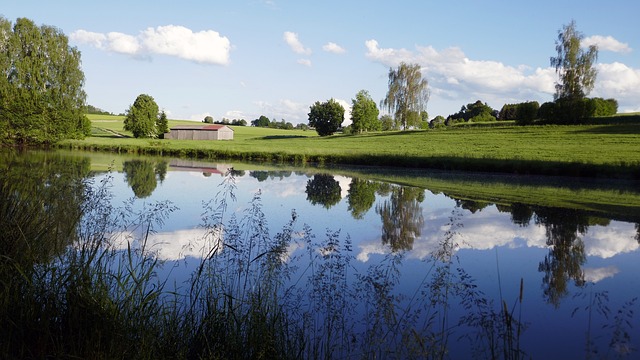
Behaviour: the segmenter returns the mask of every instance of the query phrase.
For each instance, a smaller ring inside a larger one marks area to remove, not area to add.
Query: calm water
[[[214,212],[205,210],[208,201],[228,197],[229,201],[224,217],[242,219],[258,202],[270,234],[275,235],[285,227],[295,210],[295,231],[302,233],[306,224],[312,231],[314,246],[302,235],[289,245],[283,259],[292,269],[285,288],[303,287],[294,294],[313,296],[308,274],[339,274],[330,279],[317,275],[315,280],[334,281],[336,288],[325,295],[345,310],[340,315],[343,322],[350,324],[347,342],[357,343],[358,335],[374,333],[389,342],[389,346],[424,347],[430,345],[406,334],[429,333],[446,340],[448,358],[488,357],[487,353],[476,349],[483,334],[491,333],[497,337],[511,334],[510,342],[526,355],[542,359],[558,358],[617,357],[637,358],[640,342],[637,296],[640,292],[640,260],[638,219],[589,213],[585,211],[520,204],[501,204],[453,198],[430,190],[371,180],[370,176],[339,175],[346,172],[314,169],[269,169],[259,166],[224,164],[100,155],[83,155],[85,166],[92,169],[93,187],[108,182],[115,206],[142,209],[167,200],[175,209],[166,221],[149,238],[149,246],[165,264],[159,276],[171,278],[178,288],[187,280],[202,257],[205,226]],[[504,310],[515,320],[505,330]],[[317,256],[324,261],[309,265],[311,256]],[[314,310],[310,305],[309,312],[328,311],[329,307]],[[112,160],[114,171],[104,171]],[[384,331],[374,329],[385,322]]]

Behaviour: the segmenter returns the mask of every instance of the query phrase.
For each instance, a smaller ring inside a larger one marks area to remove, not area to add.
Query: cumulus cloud
[[[293,32],[285,31],[283,37],[285,41],[289,46],[291,50],[298,54],[307,55],[311,55],[312,52],[310,48],[306,48],[300,41],[297,34]]]
[[[366,57],[387,67],[397,67],[401,62],[421,64],[422,75],[428,79],[432,96],[451,100],[470,99],[479,99],[498,105],[506,103],[530,100],[550,101],[555,91],[554,87],[557,77],[554,68],[533,68],[526,66],[509,66],[497,61],[468,59],[460,48],[453,47],[442,50],[437,50],[430,46],[425,47],[417,46],[414,50],[387,48],[381,48],[376,40],[369,40],[364,43],[367,49]],[[597,64],[598,74],[594,90],[591,95],[618,99],[620,111],[632,111],[638,107],[637,99],[640,98],[640,69],[631,68],[621,63],[616,62],[609,64]]]
[[[80,30],[73,32],[70,36],[71,40],[80,43],[87,44],[102,50],[139,57],[149,57],[153,55],[167,55],[198,63],[224,65],[229,63],[231,44],[229,39],[212,30],[195,32],[183,26],[167,25],[154,28],[148,28],[135,36],[117,32],[111,32],[104,34]]]
[[[401,62],[421,64],[423,76],[427,78],[434,94],[447,94],[451,97],[455,97],[459,93],[473,94],[479,97],[515,96],[530,99],[553,94],[554,90],[555,72],[550,68],[541,68],[533,69],[523,66],[518,67],[508,66],[500,62],[494,61],[472,60],[468,58],[460,48],[452,47],[439,51],[430,46],[425,47],[417,46],[415,50],[385,48],[381,48],[376,40],[369,40],[364,43],[367,48],[366,57],[373,61],[377,62],[389,67],[397,67]]]
[[[637,111],[639,105],[637,100],[640,99],[640,69],[635,69],[618,62],[607,64],[597,64],[598,73],[596,83],[593,91],[591,95],[606,98],[613,98],[619,101],[619,111],[624,112]]]
[[[322,49],[327,52],[329,52],[337,54],[341,54],[346,52],[346,50],[342,47],[335,43],[331,42],[325,44]]]
[[[581,44],[587,47],[593,45],[597,45],[598,49],[601,50],[610,51],[620,53],[628,53],[632,50],[627,43],[623,43],[617,40],[611,36],[605,36],[595,35],[583,39]]]

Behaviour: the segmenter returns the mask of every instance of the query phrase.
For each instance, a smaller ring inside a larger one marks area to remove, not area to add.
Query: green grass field
[[[397,132],[381,132],[358,135],[339,135],[320,137],[313,131],[283,130],[247,127],[232,127],[235,132],[233,141],[206,141],[138,139],[113,135],[131,136],[122,127],[122,117],[91,116],[97,135],[78,141],[64,141],[61,146],[72,148],[211,159],[229,159],[304,163],[308,162],[428,168],[526,174],[607,177],[640,178],[640,123],[629,122],[566,126],[551,125],[522,127],[510,125],[485,127],[481,126],[454,127],[438,130],[424,130]],[[179,124],[198,124],[193,122],[170,120],[170,127]]]

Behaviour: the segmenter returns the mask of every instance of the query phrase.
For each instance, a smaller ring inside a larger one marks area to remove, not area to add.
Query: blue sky
[[[586,42],[599,45],[598,77],[594,91],[589,95],[618,99],[621,111],[640,111],[640,27],[637,23],[640,3],[632,0],[582,1],[561,0],[517,1],[488,0],[432,1],[428,0],[362,1],[243,0],[227,1],[85,1],[8,0],[0,10],[0,14],[11,21],[21,17],[60,28],[81,52],[88,103],[114,113],[123,113],[142,92],[151,95],[170,118],[201,121],[205,117],[253,120],[261,115],[294,123],[306,123],[310,104],[334,98],[348,107],[359,90],[366,89],[377,103],[386,95],[388,70],[403,61],[419,64],[432,92],[427,109],[431,117],[456,113],[462,105],[480,100],[498,110],[504,104],[531,100],[552,101],[555,72],[549,65],[549,58],[555,55],[555,41],[559,29],[574,19]]]

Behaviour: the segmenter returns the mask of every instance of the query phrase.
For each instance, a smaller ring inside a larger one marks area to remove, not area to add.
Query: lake
[[[221,301],[245,304],[258,288],[263,295],[265,283],[292,327],[305,333],[302,357],[347,358],[496,358],[636,358],[640,342],[637,296],[640,292],[640,195],[637,184],[563,178],[550,179],[501,175],[466,174],[400,169],[291,167],[283,165],[224,163],[108,154],[27,152],[1,154],[4,199],[46,196],[35,210],[47,221],[65,224],[64,216],[84,218],[77,231],[84,232],[109,214],[113,226],[103,227],[113,254],[136,253],[127,258],[133,262],[149,256],[158,262],[149,278],[163,285],[165,301],[178,293],[193,294],[206,276],[216,279]],[[71,240],[55,246],[39,245],[48,252],[33,264],[61,261],[61,248],[81,248]],[[83,207],[86,192],[108,200],[109,207]],[[55,233],[70,234],[75,225],[56,225]],[[127,263],[116,257],[115,270]],[[19,250],[5,246],[5,255]]]

